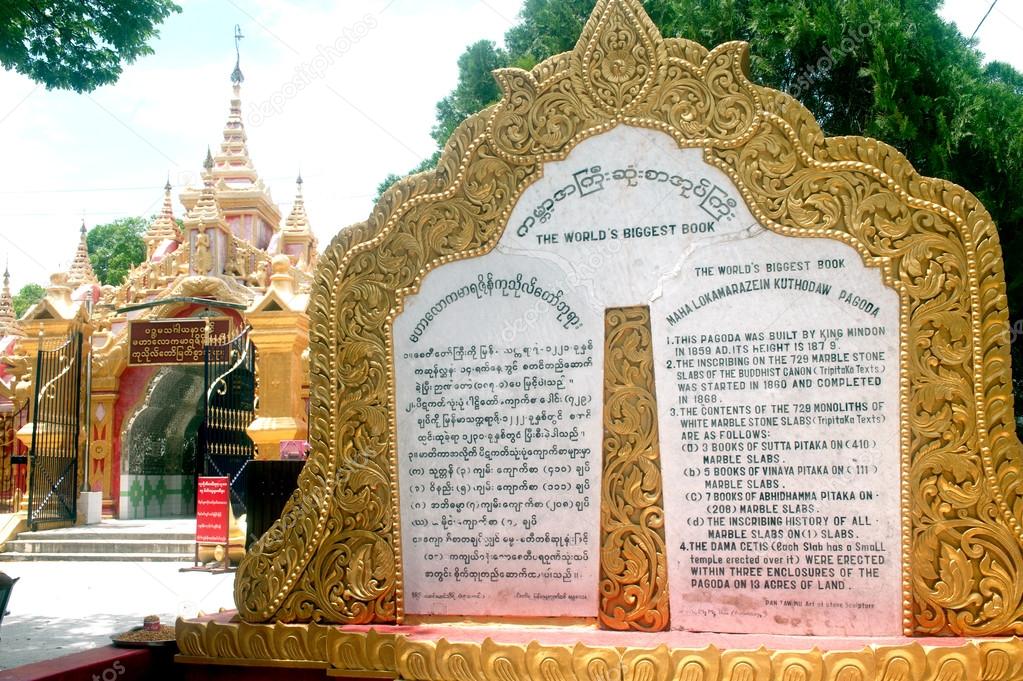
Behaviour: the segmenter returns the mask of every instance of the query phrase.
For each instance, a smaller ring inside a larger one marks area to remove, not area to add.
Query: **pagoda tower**
[[[143,238],[147,249],[147,260],[151,260],[160,248],[166,241],[182,242],[182,234],[174,217],[171,193],[172,188],[169,179],[165,186],[165,194],[163,206],[161,213],[149,227]]]
[[[295,199],[292,210],[282,231],[280,248],[282,252],[290,257],[295,266],[303,270],[309,270],[314,266],[317,258],[317,240],[311,229],[304,204],[303,187],[303,180],[300,173],[296,182],[297,186]]]
[[[230,228],[219,203],[218,193],[215,188],[214,163],[212,155],[208,150],[203,173],[204,185],[201,192],[192,204],[184,221],[186,238],[189,250],[189,271],[191,275],[208,276],[218,276],[224,273],[232,243]]]
[[[10,335],[16,330],[16,316],[13,304],[13,300],[10,288],[10,277],[9,268],[5,268],[2,291],[0,291],[0,338]]]
[[[74,290],[83,285],[99,285],[99,281],[94,271],[88,254],[87,237],[87,229],[83,219],[80,231],[80,239],[73,262],[68,272],[67,284]]]
[[[242,114],[241,89],[244,78],[239,63],[237,63],[231,77],[233,93],[219,151],[212,159],[212,177],[218,201],[233,235],[259,250],[266,250],[277,232],[281,221],[281,215],[268,189],[258,174],[250,157]],[[186,209],[191,211],[199,199],[201,190],[189,189],[182,193],[181,200]]]

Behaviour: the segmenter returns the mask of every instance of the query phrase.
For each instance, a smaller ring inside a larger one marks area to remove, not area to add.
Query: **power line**
[[[994,8],[998,1],[999,0],[993,0],[990,6],[971,36],[971,40],[975,37],[977,33],[983,25]]]
[[[0,190],[0,195],[36,195],[49,194],[123,192],[135,191],[158,192],[162,195],[162,185],[155,184],[151,185],[116,187],[70,188],[46,189]],[[294,181],[294,175],[262,177],[266,181],[280,182]],[[336,173],[326,174],[302,175],[306,179],[317,179],[342,177]],[[373,194],[358,194],[356,195],[343,195],[337,198],[346,199],[357,199],[364,198]],[[185,184],[181,185],[172,185],[172,188],[181,190],[188,189],[190,185]]]
[[[999,9],[999,13],[1007,20],[1015,26],[1021,30],[1023,30],[1023,25],[1022,25],[1016,21],[1010,16],[1003,11]]]

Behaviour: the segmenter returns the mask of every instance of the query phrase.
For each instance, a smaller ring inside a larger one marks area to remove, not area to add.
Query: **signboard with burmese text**
[[[230,479],[226,477],[198,477],[196,520],[196,544],[210,544],[227,545],[229,534],[230,512]]]
[[[129,366],[201,365],[204,361],[204,349],[207,344],[214,346],[224,345],[230,340],[231,320],[227,318],[214,318],[212,319],[178,319],[151,321],[131,321],[129,327]],[[209,337],[207,340],[207,324],[209,324]]]

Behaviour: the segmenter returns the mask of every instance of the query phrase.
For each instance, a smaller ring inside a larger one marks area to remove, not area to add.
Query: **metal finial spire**
[[[245,36],[242,34],[240,26],[236,24],[234,36],[236,51],[236,65],[231,77],[232,83],[237,86],[244,82],[244,77],[240,68],[240,42]]]
[[[170,193],[172,190],[172,184],[171,186],[169,175],[168,176],[164,189],[165,189],[165,193]]]
[[[211,150],[208,146],[206,158],[204,162],[204,167],[207,171],[211,171],[214,165],[214,161],[212,155]]]

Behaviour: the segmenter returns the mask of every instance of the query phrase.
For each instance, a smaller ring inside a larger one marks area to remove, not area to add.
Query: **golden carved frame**
[[[396,469],[392,322],[427,273],[444,264],[485,254],[494,248],[521,193],[543,174],[543,163],[563,159],[582,140],[623,124],[655,129],[671,135],[681,148],[703,148],[705,160],[729,175],[758,221],[776,234],[841,240],[857,249],[868,264],[879,267],[901,299],[904,632],[908,635],[994,636],[1023,632],[1023,499],[1020,495],[1021,453],[1013,417],[1004,272],[997,233],[989,215],[973,195],[949,182],[919,176],[901,154],[883,143],[861,137],[826,138],[808,111],[788,95],[749,82],[746,43],[727,43],[709,51],[686,39],[663,39],[638,0],[600,0],[574,51],[551,58],[528,72],[511,68],[495,73],[504,91],[503,101],[463,123],[453,135],[436,170],[400,181],[384,195],[369,219],[342,232],[328,248],[317,270],[311,306],[312,456],[281,519],[252,549],[238,572],[235,595],[240,617],[249,622],[368,624],[399,623],[403,620],[401,543]]]

